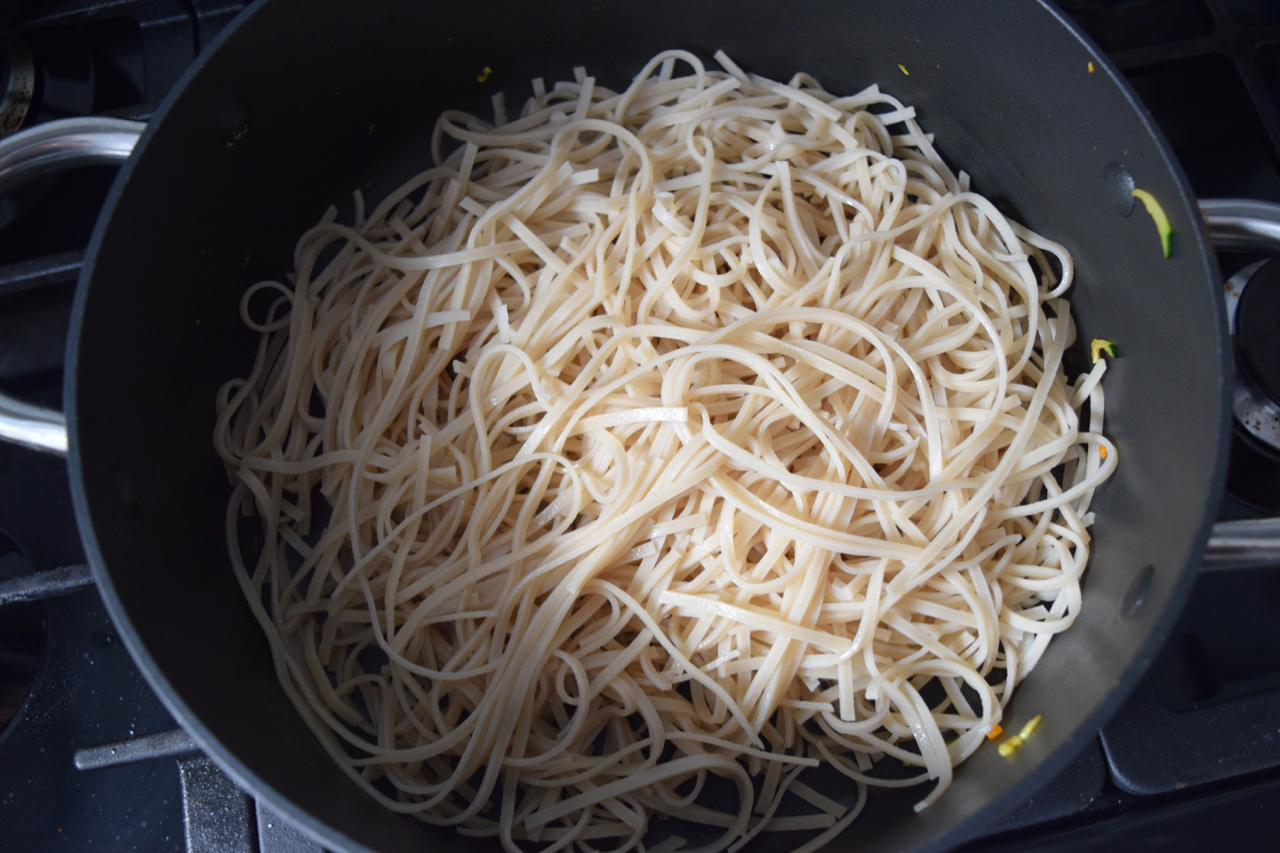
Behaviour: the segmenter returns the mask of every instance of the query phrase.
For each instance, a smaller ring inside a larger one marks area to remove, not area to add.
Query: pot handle
[[[129,158],[146,124],[110,118],[87,117],[52,121],[0,140],[0,197],[20,184],[52,173],[79,166],[120,163]],[[0,394],[0,441],[6,441],[65,456],[68,449],[66,418],[61,412],[29,404]]]
[[[1280,256],[1280,204],[1249,199],[1201,199],[1199,205],[1209,237],[1216,250],[1255,252]]]
[[[1216,249],[1260,253],[1280,257],[1280,205],[1263,201],[1239,199],[1204,199],[1199,202],[1209,238]],[[1201,565],[1202,571],[1212,571],[1258,567],[1280,563],[1280,517],[1219,522],[1214,525]]]
[[[1201,565],[1201,571],[1215,571],[1273,566],[1280,563],[1280,518],[1261,518],[1218,522],[1214,526]]]

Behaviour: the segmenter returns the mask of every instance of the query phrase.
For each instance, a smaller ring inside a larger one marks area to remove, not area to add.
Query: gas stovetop
[[[0,444],[0,851],[31,851],[319,851],[319,847],[243,792],[201,753],[147,686],[104,612],[80,546],[62,459]],[[964,852],[1013,851],[1275,849],[1274,816],[1280,813],[1280,566],[1202,574],[1180,621],[1146,676],[1113,720],[1063,772]],[[1280,200],[1280,7],[1269,0],[1063,0],[1062,5],[1125,73],[1167,136],[1198,196]],[[197,54],[246,4],[226,0],[0,0],[0,135],[56,118],[93,114],[146,120]],[[0,202],[0,389],[41,405],[60,406],[63,356],[75,280],[90,233],[115,172],[99,166],[45,180]],[[1241,391],[1264,417],[1238,405],[1228,493],[1218,511],[1223,520],[1280,513],[1280,410],[1269,401],[1280,392],[1280,360],[1272,351],[1280,318],[1280,265],[1224,253],[1225,296],[1235,312]]]

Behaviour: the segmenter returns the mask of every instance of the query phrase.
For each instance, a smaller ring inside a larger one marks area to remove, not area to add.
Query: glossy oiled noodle
[[[229,547],[247,597],[270,640],[285,690],[333,757],[386,806],[475,835],[499,836],[508,850],[723,850],[762,831],[795,830],[807,850],[837,835],[860,811],[868,785],[936,782],[919,807],[942,793],[956,764],[975,751],[1051,638],[1075,620],[1089,541],[1089,499],[1118,459],[1102,431],[1104,362],[1069,384],[1061,360],[1074,332],[1065,298],[1073,267],[1064,249],[1008,220],[941,161],[909,108],[875,88],[838,98],[801,73],[785,84],[746,74],[721,54],[719,72],[678,50],[656,56],[620,94],[583,73],[546,91],[541,82],[514,121],[495,97],[495,122],[445,112],[431,143],[436,162],[366,214],[358,195],[353,223],[331,212],[299,241],[288,282],[263,282],[244,295],[244,321],[263,333],[253,373],[222,388],[215,441],[236,486],[226,515]],[[805,784],[805,769],[826,762],[853,781],[837,800]],[[799,814],[775,815],[789,796],[810,804]]]

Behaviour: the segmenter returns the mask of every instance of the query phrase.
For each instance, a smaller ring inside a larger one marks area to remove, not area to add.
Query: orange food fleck
[[[991,740],[995,740],[1001,736],[1003,732],[1003,727],[997,724],[986,734],[987,739]]]
[[[1105,460],[1107,457],[1108,451],[1105,445],[1099,445],[1099,455],[1100,459]]]

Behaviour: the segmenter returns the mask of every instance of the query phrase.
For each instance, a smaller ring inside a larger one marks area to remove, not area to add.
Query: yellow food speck
[[[1108,451],[1105,445],[1099,445],[1099,455],[1100,459],[1105,460],[1108,455]]]
[[[1003,728],[998,723],[986,734],[986,738],[990,740],[995,740],[999,738],[1003,732]]]
[[[903,74],[909,76],[909,72],[903,64],[898,64],[898,68],[902,71]]]
[[[1036,729],[1043,719],[1043,715],[1036,715],[1024,725],[1019,734],[1013,735],[999,745],[998,751],[1001,756],[1012,757],[1024,742]]]
[[[1088,63],[1088,73],[1094,73],[1095,69],[1094,63],[1090,60]]]
[[[998,751],[1001,756],[1008,757],[1012,756],[1022,744],[1022,740],[1020,736],[1014,735],[998,746]]]
[[[477,81],[482,83],[486,81],[490,76],[493,72],[492,68],[486,65],[483,69],[481,74],[477,76]]]

